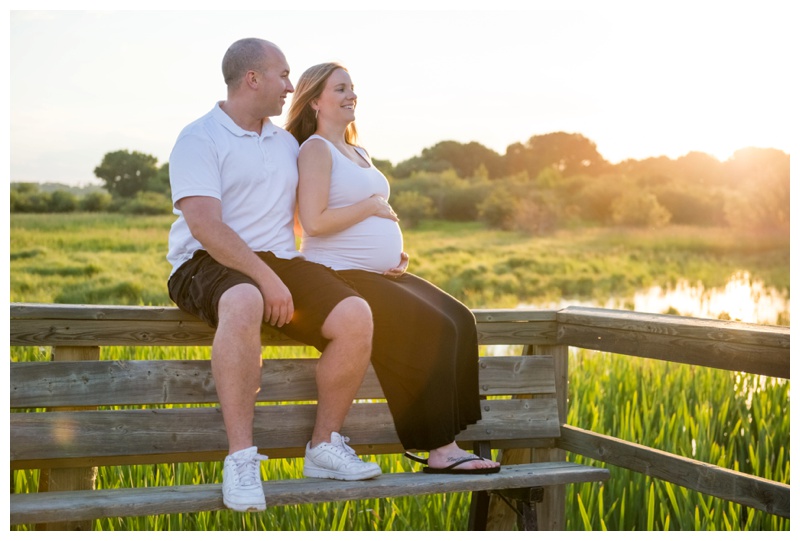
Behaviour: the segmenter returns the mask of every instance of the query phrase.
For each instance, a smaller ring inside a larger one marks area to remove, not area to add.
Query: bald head
[[[259,69],[263,67],[265,57],[271,52],[280,50],[277,46],[271,42],[257,38],[244,38],[233,43],[228,49],[223,58],[222,65],[222,71],[226,85],[230,88],[237,85],[248,71],[254,69]]]

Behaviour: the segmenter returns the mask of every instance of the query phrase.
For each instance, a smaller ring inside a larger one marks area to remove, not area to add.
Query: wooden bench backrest
[[[24,362],[11,364],[11,408],[29,411],[11,414],[11,459],[13,468],[52,467],[217,460],[225,455],[227,444],[209,361],[78,361],[74,362]],[[555,392],[553,360],[546,356],[482,357],[480,379],[484,420],[460,434],[459,441],[487,440],[498,446],[549,445],[560,433]],[[315,359],[264,360],[259,403],[254,424],[256,445],[272,458],[301,456],[314,423],[316,404]],[[401,451],[390,414],[375,374],[370,368],[343,430],[361,452],[373,453]],[[57,411],[63,409],[89,408],[93,410]],[[46,408],[50,411],[33,412],[32,408]],[[522,395],[536,398],[509,398]]]
[[[227,454],[227,443],[209,362],[177,360],[157,361],[63,361],[11,363],[11,468],[69,467],[219,460]],[[11,346],[100,346],[209,345],[215,331],[177,308],[61,305],[11,304]],[[481,358],[480,381],[484,419],[459,435],[460,442],[488,441],[502,447],[551,446],[560,433],[553,358],[541,356],[487,357]],[[313,425],[316,405],[315,359],[268,359],[263,362],[261,387],[254,425],[255,444],[272,458],[302,456]],[[342,431],[360,453],[402,452],[375,373],[370,369]],[[555,332],[555,313],[475,310],[481,345],[551,343]],[[266,328],[261,336],[264,345],[275,346],[297,345],[275,330]],[[532,320],[544,323],[536,326],[525,324]]]

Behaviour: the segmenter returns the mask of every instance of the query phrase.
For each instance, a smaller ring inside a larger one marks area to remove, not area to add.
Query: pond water
[[[679,281],[674,288],[653,287],[635,293],[632,298],[622,299],[613,299],[603,304],[577,300],[564,299],[546,306],[520,305],[519,308],[547,309],[558,309],[570,306],[585,306],[632,310],[639,312],[663,314],[671,314],[716,319],[727,319],[741,322],[788,326],[790,322],[790,301],[787,293],[765,285],[762,281],[753,279],[747,271],[740,271],[731,276],[723,287],[707,288],[701,283],[692,283],[687,280]]]

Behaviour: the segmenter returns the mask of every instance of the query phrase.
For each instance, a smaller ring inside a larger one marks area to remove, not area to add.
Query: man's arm
[[[192,235],[216,261],[225,266],[243,273],[251,278],[256,282],[264,300],[264,321],[279,328],[290,321],[294,310],[292,297],[290,291],[270,267],[263,262],[241,238],[238,234],[222,221],[221,202],[214,197],[193,196],[183,198],[176,202],[176,207],[182,212]]]

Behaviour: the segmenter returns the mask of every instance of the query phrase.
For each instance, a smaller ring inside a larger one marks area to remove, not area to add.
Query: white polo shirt
[[[271,251],[278,257],[289,259],[300,256],[296,246],[293,226],[298,178],[297,167],[298,144],[292,135],[266,119],[260,134],[242,129],[217,104],[210,112],[189,125],[180,133],[169,159],[169,171],[173,204],[186,196],[204,196],[213,197],[221,201],[223,221],[228,225],[255,251]],[[198,250],[204,248],[192,236],[181,212],[175,207],[174,212],[178,217],[170,229],[168,259],[173,267],[173,273]]]

